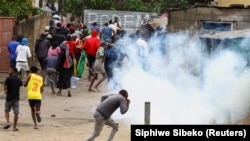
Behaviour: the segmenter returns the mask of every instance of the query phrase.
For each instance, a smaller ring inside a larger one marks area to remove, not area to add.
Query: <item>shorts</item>
[[[16,67],[18,71],[18,72],[21,71],[22,68],[24,71],[29,71],[29,66],[27,62],[18,62],[17,60]]]
[[[96,57],[92,55],[87,55],[88,64],[89,68],[91,68],[95,65],[94,64]]]
[[[33,99],[29,99],[29,103],[30,107],[41,107],[41,100]]]
[[[12,107],[14,114],[19,114],[19,100],[13,100],[11,101],[6,101],[5,104],[5,112],[10,112]]]

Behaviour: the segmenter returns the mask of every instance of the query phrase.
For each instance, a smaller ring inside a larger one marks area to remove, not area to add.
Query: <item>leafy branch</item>
[[[10,0],[2,0],[2,1],[0,5],[0,16],[7,16],[14,17],[18,20],[21,20],[25,18],[31,14],[33,15],[40,14],[42,11],[38,8],[32,6],[32,0],[29,0],[25,2],[22,0],[8,1]]]

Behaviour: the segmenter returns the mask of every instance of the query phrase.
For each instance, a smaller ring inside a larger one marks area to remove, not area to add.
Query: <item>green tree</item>
[[[9,16],[14,17],[18,20],[21,20],[25,18],[31,14],[36,15],[41,13],[41,10],[32,6],[32,0],[29,0],[25,2],[22,0],[8,1],[10,0],[0,0],[2,1],[0,5],[0,16]]]
[[[149,10],[149,6],[148,6],[143,2],[140,0],[126,0],[124,6],[124,10],[130,11],[134,11],[145,12]]]
[[[83,5],[83,1],[85,1],[84,2],[85,9],[89,9],[108,10],[113,10],[130,11],[149,12],[155,12],[159,14],[165,12],[167,8],[173,8],[180,7],[184,5],[189,5],[188,0],[70,0],[65,0],[64,9],[65,12],[71,13],[76,16],[80,16],[82,15]],[[199,1],[201,0],[196,0]]]

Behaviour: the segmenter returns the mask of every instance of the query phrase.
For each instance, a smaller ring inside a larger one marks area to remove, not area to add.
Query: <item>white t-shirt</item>
[[[121,29],[117,26],[113,24],[109,24],[109,27],[113,29],[116,35],[116,33],[118,32],[116,31]],[[113,31],[112,34],[113,36]]]
[[[136,43],[139,48],[139,54],[144,57],[147,57],[149,54],[148,49],[147,42],[141,38],[139,38],[136,42]]]
[[[30,48],[28,46],[24,45],[18,45],[16,51],[17,56],[16,61],[20,61],[27,62],[27,58],[29,57],[30,58],[32,56],[30,50]]]

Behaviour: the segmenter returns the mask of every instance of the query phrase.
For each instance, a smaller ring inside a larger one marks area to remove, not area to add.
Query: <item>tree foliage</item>
[[[195,3],[204,3],[210,1],[208,0],[65,0],[64,11],[71,13],[76,16],[82,16],[83,4],[84,1],[84,8],[87,9],[108,10],[133,11],[144,12],[150,12],[163,13],[165,12],[167,8],[176,8],[188,5],[192,5]]]
[[[134,11],[145,12],[149,10],[149,7],[140,0],[126,0],[125,4],[124,5],[124,10],[130,11]]]
[[[25,18],[29,15],[31,14],[35,15],[41,13],[41,10],[38,8],[32,6],[32,0],[25,2],[22,0],[8,1],[10,0],[0,0],[2,1],[0,5],[0,16],[7,16],[14,17],[18,20],[21,20]]]

